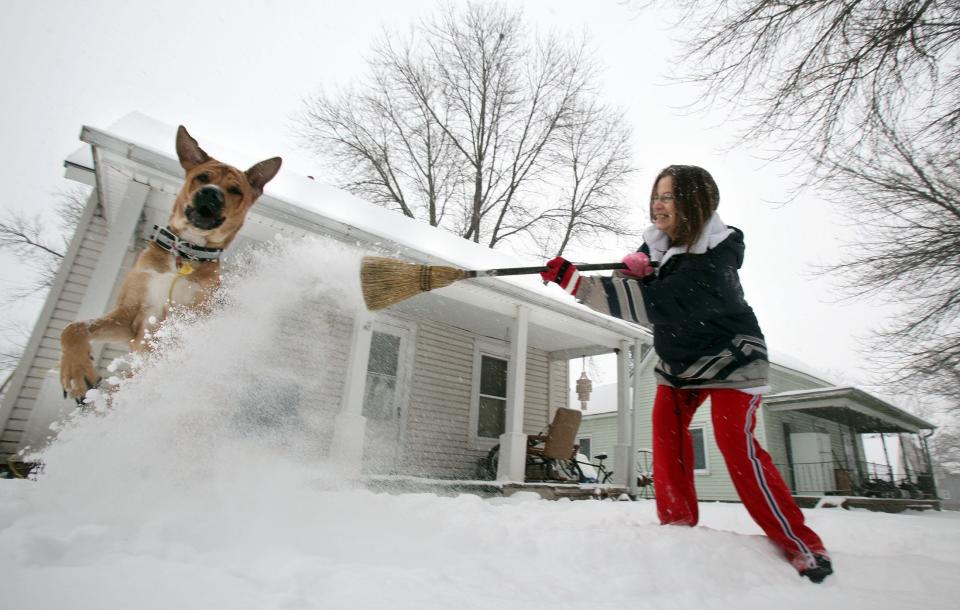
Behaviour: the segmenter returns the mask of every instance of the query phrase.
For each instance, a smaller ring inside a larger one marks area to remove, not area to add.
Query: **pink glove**
[[[622,262],[627,265],[627,269],[622,271],[623,274],[634,277],[642,278],[654,273],[654,269],[650,263],[649,257],[644,252],[632,252],[623,257]]]
[[[540,274],[545,282],[554,282],[558,284],[570,295],[575,296],[580,284],[580,280],[579,273],[575,265],[561,257],[556,257],[545,264],[549,269]]]

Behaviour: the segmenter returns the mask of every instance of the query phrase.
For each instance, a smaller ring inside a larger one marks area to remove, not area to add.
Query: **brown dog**
[[[100,318],[72,323],[61,332],[62,353],[60,375],[64,393],[80,401],[88,390],[100,381],[91,358],[91,341],[127,342],[132,350],[141,351],[147,348],[145,336],[152,332],[168,314],[171,303],[200,310],[219,285],[220,254],[231,242],[244,223],[247,212],[262,193],[263,187],[278,173],[282,160],[276,157],[258,163],[245,172],[211,158],[188,133],[182,125],[177,131],[176,148],[180,163],[186,171],[185,183],[178,195],[166,228],[155,227],[150,243],[141,253],[122,285],[116,308]]]

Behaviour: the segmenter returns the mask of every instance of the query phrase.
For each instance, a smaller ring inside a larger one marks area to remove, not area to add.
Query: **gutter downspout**
[[[927,435],[919,434],[923,446],[927,469],[928,475],[929,473],[931,486],[935,499],[939,499],[939,494],[934,473],[928,444],[928,440],[936,432],[933,430],[929,430]]]

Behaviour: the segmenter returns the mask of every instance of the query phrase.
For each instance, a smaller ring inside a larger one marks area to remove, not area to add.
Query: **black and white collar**
[[[167,228],[155,224],[150,239],[163,249],[173,254],[178,260],[178,265],[180,259],[192,261],[218,261],[224,249],[199,246],[183,240]]]

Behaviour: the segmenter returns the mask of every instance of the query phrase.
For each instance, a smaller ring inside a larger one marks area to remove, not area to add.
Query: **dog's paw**
[[[88,358],[72,359],[65,357],[61,360],[60,379],[64,394],[64,398],[71,397],[79,404],[83,404],[83,400],[87,391],[98,386],[101,379]]]

